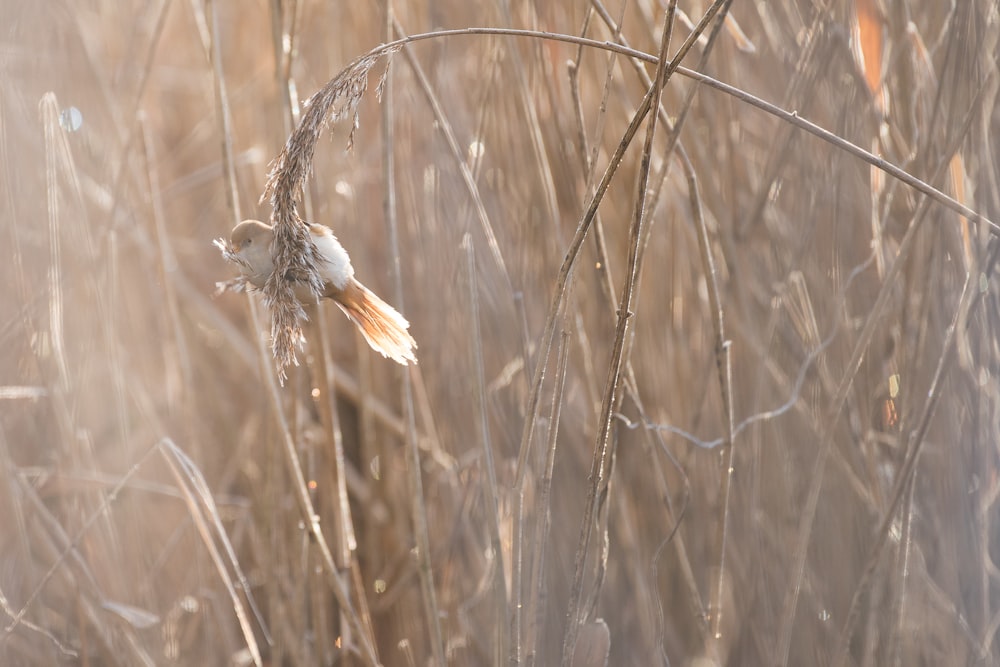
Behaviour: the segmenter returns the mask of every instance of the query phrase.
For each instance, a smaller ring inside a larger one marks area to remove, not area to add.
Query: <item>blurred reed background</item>
[[[869,164],[715,89],[699,87],[672,153],[667,140],[695,84],[677,74],[667,82],[650,151],[643,226],[630,233],[643,161],[644,125],[616,171],[555,313],[558,274],[594,191],[657,70],[603,50],[526,37],[454,36],[415,43],[393,56],[381,104],[374,89],[389,60],[374,64],[350,153],[347,121],[321,139],[302,214],[332,227],[353,257],[358,277],[410,318],[421,364],[407,371],[372,354],[336,308],[314,311],[299,365],[280,388],[267,349],[270,322],[257,297],[212,292],[235,272],[211,245],[241,218],[271,215],[257,203],[268,171],[307,98],[356,57],[400,34],[493,25],[581,35],[658,54],[667,2],[403,2],[362,3],[272,0],[31,2],[0,1],[0,205],[4,248],[0,364],[0,661],[4,664],[538,665],[997,664],[1000,599],[998,288],[990,223],[961,216]],[[683,63],[815,122],[887,160],[993,221],[1000,220],[997,162],[997,5],[991,1],[784,0],[732,3],[730,20],[710,46],[697,42]],[[680,0],[671,54],[709,8],[708,0]],[[619,302],[631,267],[638,275],[626,335],[615,344]],[[620,357],[622,388],[609,395],[609,370]],[[545,327],[551,319],[554,345],[546,358]]]

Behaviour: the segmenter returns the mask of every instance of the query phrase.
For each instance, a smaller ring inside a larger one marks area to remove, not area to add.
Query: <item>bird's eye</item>
[[[252,239],[250,238],[249,238],[245,240],[245,244],[248,245],[249,245],[252,243]]]

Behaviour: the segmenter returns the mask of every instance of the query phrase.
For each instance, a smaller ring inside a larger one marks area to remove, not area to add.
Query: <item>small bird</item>
[[[328,227],[318,224],[309,224],[309,231],[320,256],[319,273],[325,282],[322,296],[333,300],[348,317],[355,323],[370,346],[376,351],[400,364],[416,363],[414,351],[418,346],[408,331],[409,323],[395,310],[354,278],[354,271],[348,254]],[[270,225],[256,220],[246,220],[235,226],[230,235],[230,250],[237,258],[244,277],[257,288],[262,288],[274,269],[271,249],[273,230]],[[295,296],[305,304],[314,300],[313,294],[305,284],[295,285]]]

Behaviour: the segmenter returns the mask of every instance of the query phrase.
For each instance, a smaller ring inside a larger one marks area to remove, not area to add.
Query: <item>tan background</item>
[[[449,665],[490,664],[515,654],[541,665],[559,660],[617,314],[602,283],[607,268],[617,291],[623,284],[643,129],[630,149],[599,212],[609,256],[602,259],[590,234],[559,326],[569,347],[547,540],[536,539],[558,352],[549,361],[525,484],[522,552],[524,617],[520,650],[511,647],[516,493],[512,492],[530,382],[559,269],[592,185],[582,157],[596,144],[598,178],[646,89],[625,59],[587,48],[578,64],[582,135],[567,66],[577,47],[538,39],[467,36],[422,41],[392,59],[389,97],[380,105],[373,90],[385,63],[375,65],[352,152],[343,123],[320,141],[305,214],[333,228],[352,256],[359,278],[405,312],[420,347],[406,405],[402,370],[370,353],[339,311],[323,309],[326,355],[316,329],[276,403],[271,397],[273,365],[260,351],[269,325],[240,294],[213,297],[214,283],[234,275],[211,244],[241,217],[268,217],[259,197],[269,165],[291,130],[288,102],[306,98],[355,57],[386,40],[384,4],[252,1],[7,2],[0,5],[0,289],[0,660],[6,664],[233,664],[252,659],[237,608],[269,665],[366,664],[357,618],[384,665],[430,664],[438,629]],[[617,456],[580,591],[587,614],[576,665],[603,665],[599,617],[608,624],[612,665],[687,664],[826,664],[841,650],[850,664],[994,664],[998,621],[998,282],[989,269],[987,233],[858,160],[720,92],[702,89],[680,135],[696,174],[717,269],[731,357],[735,422],[787,406],[736,435],[731,494],[724,503],[725,449],[699,447],[664,424],[709,443],[725,435],[711,310],[684,173],[675,157],[665,163],[663,127],[653,146],[649,221],[629,356],[646,419],[626,396],[611,430]],[[724,28],[704,72],[789,109],[896,164],[994,220],[1000,219],[996,164],[998,16],[994,2],[835,1],[822,13],[809,2],[734,3],[733,14],[755,53]],[[394,2],[400,25],[408,31],[506,25],[580,35],[588,2],[452,2]],[[351,609],[339,605],[321,548],[305,530],[284,442],[294,445]],[[635,47],[656,54],[664,12],[658,3],[628,2],[621,34]],[[967,275],[972,291],[925,435],[917,431]],[[264,622],[226,592],[226,534]],[[416,515],[427,522],[436,618],[421,587]],[[383,200],[391,190],[398,208],[398,284]],[[663,107],[674,118],[691,83],[676,76],[664,90]],[[490,485],[477,392],[482,388],[497,486]],[[424,488],[415,494],[406,437],[409,412]],[[479,338],[472,313],[466,233],[475,254]],[[483,219],[494,229],[506,276],[487,243]],[[707,3],[684,0],[678,4],[697,22]],[[596,14],[586,35],[614,39]],[[459,162],[469,169],[482,209],[477,212]],[[545,581],[529,576],[543,544]],[[338,484],[349,489],[349,513],[338,501]],[[607,534],[606,571],[598,569]],[[393,183],[382,167],[393,156]]]

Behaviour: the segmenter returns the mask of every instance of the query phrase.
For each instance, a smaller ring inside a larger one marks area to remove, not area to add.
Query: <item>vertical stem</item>
[[[495,655],[497,664],[501,664],[505,643],[504,630],[508,617],[507,585],[504,574],[500,533],[498,489],[494,456],[489,430],[485,377],[479,311],[479,298],[475,254],[470,234],[466,232],[462,244],[466,251],[470,305],[470,314],[474,362],[476,374],[476,399],[487,486],[486,490],[487,510],[490,516],[491,546],[493,553],[494,590],[497,610]],[[521,660],[521,600],[522,592],[520,588],[512,590],[511,641],[509,659],[513,664]],[[515,533],[512,551],[512,569],[521,569],[521,539]],[[517,494],[515,514],[522,510],[523,494]]]
[[[402,397],[406,418],[406,448],[412,500],[415,539],[417,547],[417,565],[423,596],[430,643],[435,663],[438,667],[444,667],[446,663],[443,638],[431,564],[429,529],[423,491],[419,450],[417,438],[412,384],[409,371],[403,368]],[[382,133],[384,194],[383,207],[388,233],[388,248],[391,260],[391,271],[397,307],[401,313],[405,313],[402,283],[394,168],[394,126],[392,72],[390,63],[382,96]],[[393,34],[394,14],[391,0],[385,0],[385,21],[383,39],[388,42]]]
[[[693,167],[685,154],[680,154],[688,182],[689,198],[696,229],[700,253],[705,275],[716,343],[715,350],[722,402],[725,433],[721,456],[724,466],[721,481],[722,515],[717,526],[719,557],[718,573],[713,585],[710,606],[711,620],[710,645],[721,638],[722,599],[724,591],[724,571],[730,494],[733,468],[733,458],[734,418],[732,400],[732,374],[730,356],[730,342],[725,337],[724,317],[716,270],[709,236],[702,209],[697,180]]]
[[[588,495],[581,524],[581,534],[576,553],[563,645],[562,664],[566,667],[571,664],[581,622],[580,609],[584,569],[598,506],[605,499],[607,486],[606,474],[611,454],[610,436],[613,410],[620,384],[629,321],[633,314],[631,308],[636,295],[639,246],[645,219],[646,188],[658,115],[654,113],[649,116],[636,189],[636,200],[630,229],[628,267],[618,314],[618,320],[599,425],[599,432],[592,463]],[[672,0],[666,12],[660,47],[660,51],[654,84],[647,95],[650,109],[658,109],[661,91],[670,68],[667,58],[676,0]]]

